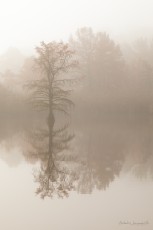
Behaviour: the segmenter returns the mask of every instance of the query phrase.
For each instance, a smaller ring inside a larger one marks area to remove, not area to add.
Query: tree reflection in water
[[[74,136],[73,134],[69,134],[68,129],[68,124],[61,128],[54,130],[49,126],[43,129],[38,129],[34,131],[29,134],[30,151],[25,155],[30,161],[35,160],[40,160],[40,166],[39,170],[35,170],[34,175],[35,180],[39,185],[36,192],[38,194],[43,198],[47,196],[52,197],[56,194],[59,198],[60,197],[68,196],[69,191],[75,189],[75,183],[78,178],[77,177],[78,172],[77,169],[78,168],[77,157],[70,149],[71,142],[73,141]]]
[[[40,160],[40,166],[39,170],[35,170],[34,175],[35,180],[39,185],[36,193],[40,195],[43,198],[47,196],[52,197],[57,194],[60,197],[68,196],[69,192],[73,190],[82,193],[90,193],[95,189],[106,189],[113,180],[120,174],[125,158],[124,152],[125,144],[123,136],[121,140],[120,131],[118,134],[107,128],[107,129],[92,129],[92,136],[88,139],[89,135],[88,131],[84,132],[84,137],[82,137],[82,141],[78,140],[79,137],[69,134],[69,126],[66,125],[54,130],[54,126],[46,126],[46,128],[37,129],[29,134],[29,139],[30,147],[26,157],[31,161]]]
[[[68,122],[64,125],[59,123],[58,117],[56,117],[56,124],[52,127],[41,118],[35,126],[33,120],[31,125],[29,123],[26,133],[26,145],[22,140],[22,135],[23,130],[18,129],[19,133],[19,141],[17,137],[16,128],[6,125],[4,121],[1,125],[1,133],[0,137],[1,145],[6,145],[7,151],[15,146],[15,143],[22,149],[24,149],[24,155],[30,163],[36,163],[34,167],[34,177],[35,181],[38,186],[36,193],[43,198],[47,197],[53,197],[56,195],[59,197],[64,197],[69,195],[71,191],[77,191],[80,193],[92,193],[94,189],[102,190],[107,189],[112,182],[123,173],[131,172],[138,178],[146,178],[148,175],[152,177],[153,173],[153,139],[152,124],[147,117],[144,121],[138,121],[134,123],[129,123],[113,121],[105,121],[98,124],[90,123],[75,126],[75,137]],[[9,159],[9,154],[5,158],[1,150],[1,159],[3,159],[12,165],[16,166],[15,161],[16,157]],[[18,164],[23,160],[22,157],[18,163]],[[10,141],[14,144],[10,146]],[[7,136],[5,131],[7,128]],[[12,138],[14,133],[15,138]]]

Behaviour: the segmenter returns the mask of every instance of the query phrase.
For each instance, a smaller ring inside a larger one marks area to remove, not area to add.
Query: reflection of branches
[[[77,178],[75,170],[76,170],[76,166],[72,165],[77,162],[77,157],[69,151],[70,142],[73,140],[74,136],[68,133],[68,124],[61,128],[54,130],[49,126],[49,130],[45,129],[40,129],[29,134],[29,139],[31,151],[29,151],[27,155],[29,159],[34,159],[40,161],[40,170],[35,170],[34,175],[35,180],[39,185],[36,192],[38,194],[43,198],[47,196],[52,197],[56,195],[60,197],[68,196],[70,190],[74,189],[74,185]]]
[[[28,136],[32,147],[29,152],[29,158],[40,160],[40,168],[34,172],[35,181],[39,184],[36,193],[40,195],[43,199],[47,196],[52,197],[56,195],[60,197],[68,196],[69,192],[73,190],[82,193],[92,193],[93,189],[104,190],[108,188],[108,187],[119,175],[124,166],[125,162],[127,162],[127,167],[129,167],[135,175],[141,178],[146,175],[153,172],[152,161],[152,135],[151,127],[147,128],[148,135],[145,134],[145,140],[144,137],[143,130],[137,129],[131,131],[129,127],[125,130],[119,126],[113,132],[112,125],[105,126],[94,129],[92,127],[92,134],[90,139],[87,138],[88,131],[85,131],[83,142],[82,144],[80,140],[77,143],[77,138],[74,139],[74,135],[69,134],[68,129],[70,125],[67,124],[60,128],[49,130],[43,128],[33,132]],[[137,148],[129,151],[130,146]],[[70,151],[73,143],[74,150]],[[49,152],[49,145],[52,145]],[[48,136],[51,132],[52,136]]]
[[[115,177],[119,175],[121,168],[121,164],[117,159],[113,159],[113,158],[111,155],[106,157],[105,155],[102,155],[100,159],[96,159],[96,156],[93,156],[92,159],[86,160],[86,162],[84,166],[84,168],[82,168],[82,172],[78,183],[78,191],[82,193],[90,193],[94,190],[92,189],[104,190],[108,187],[111,182],[114,181]],[[108,157],[109,159],[106,158]]]
[[[92,130],[84,129],[84,135],[83,142],[80,142],[80,148],[83,148],[84,150],[83,167],[81,167],[80,175],[77,190],[81,193],[91,193],[95,189],[101,190],[105,190],[115,178],[119,176],[121,170],[124,162],[124,156],[123,152],[124,148],[124,144],[122,142],[122,138],[116,138],[118,134],[113,132],[109,125],[106,129],[106,123],[105,126],[97,127],[92,126]]]
[[[34,174],[35,178],[35,181],[39,183],[39,187],[37,189],[36,193],[38,194],[43,198],[47,196],[52,197],[55,195],[59,195],[57,196],[60,197],[68,196],[69,191],[73,189],[74,189],[74,178],[66,168],[59,167],[59,164],[55,164],[55,162],[54,161],[50,161],[49,160],[48,165],[46,168],[42,165],[41,164],[41,169]]]
[[[137,127],[132,129],[128,126],[126,129],[121,125],[116,125],[114,130],[111,125],[105,125],[94,128],[92,126],[91,138],[88,137],[88,130],[84,130],[84,138],[81,137],[83,141],[79,140],[69,133],[69,125],[67,124],[59,128],[48,129],[42,128],[29,134],[29,141],[31,145],[29,153],[29,158],[41,161],[40,162],[40,168],[34,172],[35,181],[38,183],[38,188],[36,192],[38,194],[43,198],[47,196],[52,197],[56,194],[60,197],[68,196],[69,192],[72,190],[78,191],[80,193],[92,193],[93,189],[104,190],[108,188],[108,187],[119,175],[124,166],[125,162],[128,164],[125,166],[130,168],[134,174],[142,178],[143,176],[153,172],[152,161],[152,127],[146,127],[146,125],[142,128]],[[74,150],[71,149],[73,143]],[[51,146],[49,151],[49,145]]]
[[[81,151],[81,155],[77,154],[74,154],[70,147],[72,142],[74,139],[74,135],[69,134],[68,130],[69,126],[67,124],[62,127],[55,130],[50,128],[48,125],[49,130],[45,129],[40,129],[30,134],[30,140],[33,150],[29,152],[31,158],[40,160],[40,168],[34,172],[34,176],[35,180],[39,185],[36,192],[39,195],[43,198],[47,197],[52,197],[56,195],[59,197],[69,196],[68,195],[71,190],[75,190],[81,193],[91,193],[95,189],[103,190],[107,188],[112,181],[114,181],[115,177],[118,176],[122,167],[123,155],[117,153],[121,150],[118,147],[118,143],[114,143],[114,147],[116,147],[113,152],[107,145],[106,140],[101,147],[98,145],[101,144],[101,139],[99,143],[97,139],[97,133],[95,136],[94,145],[98,146],[97,149],[92,149],[92,145],[88,150],[87,154],[85,154]],[[104,149],[105,149],[104,153],[99,153],[99,147]],[[74,140],[72,144],[77,145]],[[90,143],[94,142],[91,138]]]

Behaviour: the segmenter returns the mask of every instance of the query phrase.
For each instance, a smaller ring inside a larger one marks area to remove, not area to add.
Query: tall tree
[[[39,73],[39,78],[30,82],[28,85],[28,87],[32,92],[30,96],[31,98],[31,102],[34,107],[43,110],[49,109],[49,120],[51,127],[54,123],[54,116],[53,112],[56,110],[67,114],[69,106],[73,105],[72,101],[68,98],[71,92],[68,86],[69,83],[73,83],[74,79],[68,78],[66,74],[77,65],[76,61],[74,59],[74,52],[69,48],[68,44],[64,44],[63,42],[52,42],[48,43],[42,42],[40,46],[36,48],[37,56],[35,60],[35,66]]]

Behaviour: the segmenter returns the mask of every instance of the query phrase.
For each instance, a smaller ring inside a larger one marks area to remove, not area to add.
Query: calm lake
[[[52,152],[47,150],[50,143],[47,132],[47,127],[40,127],[40,122],[35,122],[36,124],[25,129],[15,127],[16,133],[11,126],[2,124],[1,129],[0,156],[0,179],[1,183],[0,200],[0,225],[2,230],[28,230],[59,230],[63,229],[72,230],[93,230],[112,229],[116,230],[121,229],[140,229],[153,230],[153,201],[152,197],[153,191],[153,132],[152,120],[147,117],[132,121],[112,120],[97,121],[99,122],[76,124],[72,127],[57,128],[58,132],[54,132],[50,137],[52,141],[51,146]]]

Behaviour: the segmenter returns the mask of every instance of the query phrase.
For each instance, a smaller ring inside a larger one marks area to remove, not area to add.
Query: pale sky
[[[153,0],[4,0],[0,0],[0,27],[1,33],[0,40],[0,53],[1,53],[11,46],[19,48],[27,52],[37,45],[43,40],[46,41],[50,41],[54,39],[67,39],[71,33],[74,33],[78,27],[88,26],[92,27],[95,31],[99,30],[108,32],[112,38],[123,39],[136,35],[138,37],[142,35],[143,37],[152,36],[153,32]]]

